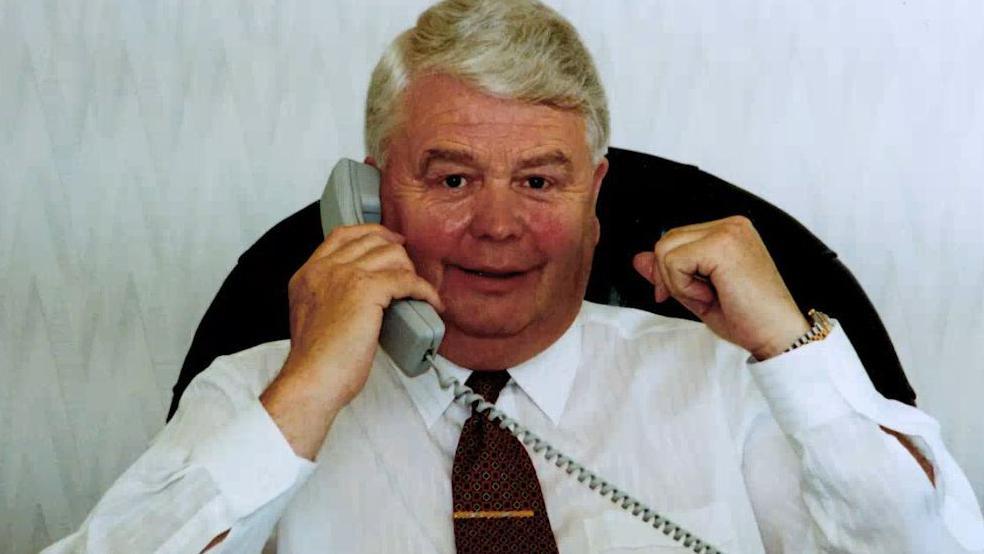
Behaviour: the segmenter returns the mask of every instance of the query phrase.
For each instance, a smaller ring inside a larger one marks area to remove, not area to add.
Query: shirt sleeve
[[[970,483],[943,444],[938,423],[927,414],[911,406],[884,398],[875,390],[839,323],[825,339],[762,362],[747,360],[745,371],[766,406],[750,417],[743,436],[743,472],[766,549],[770,552],[876,552],[947,553],[984,552],[984,520]],[[879,426],[903,433],[932,464],[936,481],[935,488],[910,452]]]
[[[312,472],[315,464],[296,455],[257,398],[279,369],[279,364],[271,363],[269,351],[262,346],[228,357],[219,358],[190,384],[173,419],[154,439],[149,449],[112,485],[76,532],[44,550],[44,554],[123,552],[184,553],[201,551],[215,537],[229,529],[226,539],[208,552],[260,552],[292,495]]]

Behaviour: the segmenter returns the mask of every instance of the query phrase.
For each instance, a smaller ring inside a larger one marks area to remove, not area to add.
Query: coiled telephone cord
[[[610,497],[611,501],[646,523],[651,523],[652,527],[699,554],[723,554],[722,552],[697,537],[681,526],[662,516],[635,498],[621,490],[564,454],[518,422],[499,410],[492,404],[440,368],[435,357],[428,355],[427,357],[438,376],[438,380],[442,388],[452,388],[455,402],[467,407],[472,407],[484,415],[492,422],[507,430],[527,447],[570,475],[576,474],[577,481],[597,492],[603,497]]]

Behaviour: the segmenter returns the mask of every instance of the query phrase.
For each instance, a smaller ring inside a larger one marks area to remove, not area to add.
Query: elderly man
[[[291,340],[261,345],[217,361],[188,388],[176,417],[104,497],[78,532],[52,547],[50,552],[258,552],[278,523],[278,552],[669,552],[682,547],[527,451],[508,433],[454,402],[433,373],[407,378],[377,346],[383,311],[395,300],[412,296],[436,307],[448,328],[439,355],[445,369],[569,454],[722,550],[737,552],[962,552],[981,547],[984,531],[971,488],[941,442],[936,423],[914,408],[886,400],[875,393],[837,322],[799,312],[755,230],[746,219],[732,218],[675,229],[633,261],[660,301],[673,296],[702,319],[702,325],[582,301],[599,227],[594,207],[607,166],[608,116],[603,90],[591,60],[569,23],[533,0],[488,1],[448,0],[431,8],[387,50],[372,76],[366,115],[367,162],[380,168],[383,225],[356,225],[333,230],[290,281]]]

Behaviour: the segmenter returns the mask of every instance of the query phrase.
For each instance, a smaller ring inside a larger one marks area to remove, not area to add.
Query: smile
[[[526,272],[523,271],[505,271],[483,270],[476,270],[460,267],[461,270],[469,274],[487,278],[502,279],[506,279],[518,276]]]
[[[453,289],[460,287],[464,290],[469,290],[483,294],[505,294],[525,289],[533,283],[536,267],[526,268],[505,267],[501,268],[480,267],[466,267],[452,264],[448,266],[448,272],[446,273],[447,285]]]

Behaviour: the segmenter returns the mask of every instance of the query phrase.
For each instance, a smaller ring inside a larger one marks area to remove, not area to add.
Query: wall
[[[175,376],[198,320],[238,254],[271,225],[317,197],[333,161],[343,155],[361,159],[361,111],[369,70],[388,40],[411,23],[423,2],[276,2],[269,0],[194,2],[0,0],[0,409],[0,546],[4,552],[29,552],[71,531],[161,426]],[[984,75],[979,66],[984,47],[984,5],[978,2],[717,0],[700,2],[597,2],[566,0],[555,3],[581,30],[603,73],[612,106],[615,144],[699,165],[780,205],[816,232],[851,266],[882,315],[925,410],[940,420],[953,453],[984,496],[984,412],[977,400],[984,385],[984,217]]]

